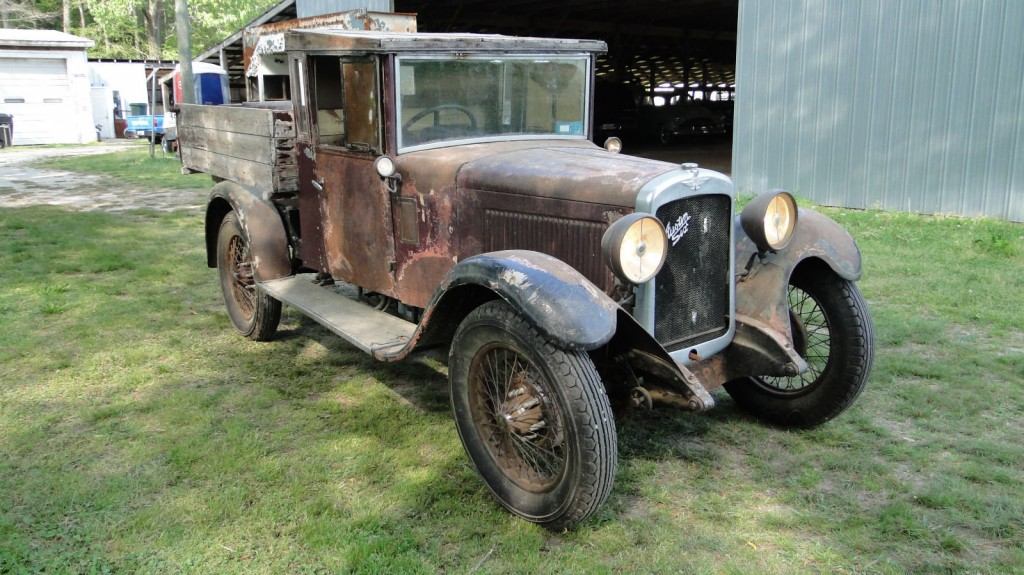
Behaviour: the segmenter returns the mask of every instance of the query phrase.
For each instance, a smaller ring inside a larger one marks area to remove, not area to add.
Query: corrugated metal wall
[[[1024,222],[1024,0],[740,0],[737,60],[737,87],[732,175],[742,194],[780,187],[827,205],[969,215],[984,215]]]
[[[394,12],[393,0],[296,0],[296,8],[298,17],[303,18],[345,11],[361,9],[380,12]]]

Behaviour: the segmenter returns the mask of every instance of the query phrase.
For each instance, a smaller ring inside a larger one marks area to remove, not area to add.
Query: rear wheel
[[[244,336],[257,341],[265,341],[270,339],[276,331],[281,316],[281,303],[257,288],[253,273],[253,264],[248,241],[233,211],[224,217],[219,230],[217,248],[217,260],[221,286],[227,310],[233,325]]]
[[[726,383],[725,388],[739,405],[756,416],[774,424],[796,427],[813,427],[834,418],[850,406],[865,386],[873,359],[873,328],[867,306],[855,284],[820,268],[808,267],[795,271],[788,287],[791,326],[795,350],[808,362],[808,370],[796,376],[756,376]]]
[[[616,430],[611,409],[597,370],[586,353],[562,351],[547,341],[504,301],[487,302],[472,312],[458,328],[450,351],[449,374],[453,411],[460,437],[475,467],[499,502],[513,513],[553,530],[569,528],[593,514],[606,500],[612,488],[617,462]]]

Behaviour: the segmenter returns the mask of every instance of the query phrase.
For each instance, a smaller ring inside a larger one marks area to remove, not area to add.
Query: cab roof
[[[607,44],[603,41],[593,40],[553,38],[523,37],[491,34],[447,33],[421,33],[365,31],[329,28],[291,30],[287,32],[285,38],[286,51],[326,51],[394,53],[403,52],[470,52],[597,53],[607,52]]]

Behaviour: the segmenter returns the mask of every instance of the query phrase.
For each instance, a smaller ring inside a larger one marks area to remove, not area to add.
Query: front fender
[[[789,246],[779,252],[766,254],[762,259],[756,256],[757,249],[752,240],[744,233],[737,217],[734,227],[736,238],[736,260],[738,267],[749,263],[749,271],[741,274],[736,285],[736,305],[737,321],[762,329],[767,328],[784,336],[783,343],[792,342],[787,286],[794,270],[804,261],[819,260],[840,277],[852,281],[859,279],[863,270],[860,251],[850,234],[832,219],[813,210],[800,208],[797,226]],[[777,349],[776,360],[780,366],[794,359],[791,346]],[[769,339],[780,340],[773,333]]]
[[[266,281],[291,275],[292,269],[286,232],[281,217],[274,206],[261,198],[257,192],[231,181],[222,181],[213,187],[207,207],[205,221],[205,234],[208,267],[217,267],[217,237],[222,220],[229,212],[234,211],[247,238],[253,259],[253,273],[257,281]]]
[[[618,305],[579,272],[561,260],[542,253],[524,250],[507,250],[476,255],[461,261],[454,266],[435,295],[431,307],[439,306],[448,293],[458,291],[459,286],[474,285],[485,287],[506,301],[525,316],[527,320],[557,345],[566,349],[589,351],[607,343],[615,333]]]

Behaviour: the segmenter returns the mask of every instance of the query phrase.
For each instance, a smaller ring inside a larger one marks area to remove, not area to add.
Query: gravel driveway
[[[112,142],[89,146],[52,148],[29,147],[0,150],[0,208],[21,207],[36,205],[54,205],[76,210],[91,211],[97,210],[114,212],[141,209],[168,211],[184,209],[198,209],[205,205],[206,192],[201,190],[161,189],[141,189],[110,177],[34,167],[30,164],[39,160],[62,156],[102,154],[135,148],[139,144]]]

